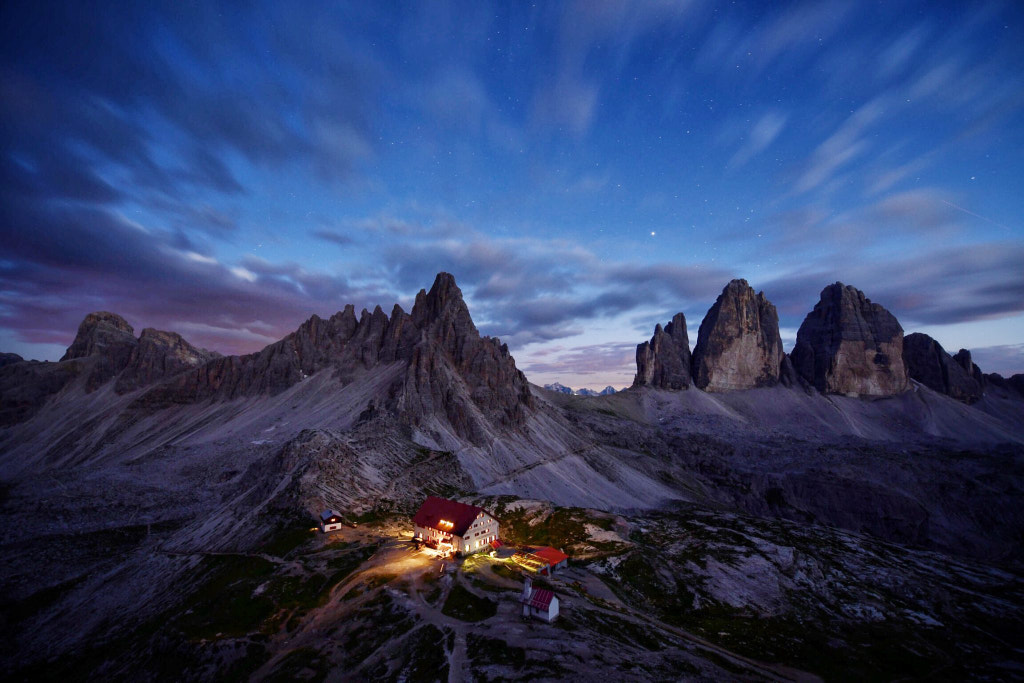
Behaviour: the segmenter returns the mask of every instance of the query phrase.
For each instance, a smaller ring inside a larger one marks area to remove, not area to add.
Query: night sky
[[[701,319],[729,278],[744,277],[778,306],[786,349],[824,286],[839,279],[895,312],[907,332],[927,331],[952,352],[968,346],[985,372],[1024,373],[1024,5],[1019,2],[763,2],[395,3],[47,3],[6,1],[0,7],[0,349],[39,359],[59,359],[86,312],[116,311],[135,326],[175,330],[197,345],[227,353],[253,352],[288,333],[312,314],[329,315],[345,306],[404,305],[442,269],[455,274],[481,332],[503,338],[532,382],[598,387],[631,383],[635,346],[679,310],[686,312],[692,345]]]

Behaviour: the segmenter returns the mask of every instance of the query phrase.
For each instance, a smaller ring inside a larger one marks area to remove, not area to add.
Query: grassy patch
[[[407,681],[429,683],[437,681],[446,682],[449,676],[449,667],[446,646],[447,635],[435,626],[427,624],[409,636],[404,644],[403,650],[409,653],[401,677]]]
[[[197,590],[189,596],[176,623],[187,637],[196,639],[223,636],[240,636],[260,629],[276,610],[274,600],[267,594],[254,595],[254,590],[272,574],[275,565],[260,558],[239,556],[204,557],[200,571],[204,580]]]
[[[360,525],[371,526],[376,526],[384,523],[392,519],[397,514],[390,504],[386,504],[382,504],[354,516],[350,516],[350,520]]]
[[[382,574],[378,574],[371,577],[366,583],[366,590],[369,591],[386,584],[395,579],[398,575],[387,573]]]
[[[597,633],[626,645],[637,646],[650,651],[657,651],[663,649],[664,645],[662,640],[654,629],[642,626],[631,621],[623,619],[607,614],[589,610],[585,610],[579,613],[580,626],[584,626]]]
[[[48,609],[55,604],[86,579],[86,575],[82,575],[42,589],[18,601],[0,603],[1,608],[8,626],[31,618]]]
[[[467,633],[467,651],[472,659],[474,666],[499,665],[509,666],[517,670],[523,667],[527,659],[525,650],[520,647],[511,646],[503,640],[488,637],[471,633]]]
[[[316,531],[310,531],[310,523],[306,520],[297,520],[292,522],[278,526],[267,541],[263,545],[262,550],[268,554],[277,557],[285,557],[293,551],[307,543],[315,537]]]
[[[500,563],[496,563],[492,568],[493,573],[502,577],[517,581],[522,581],[523,573],[520,567],[509,562],[504,562]]]
[[[489,599],[478,597],[456,582],[452,588],[442,609],[442,614],[468,622],[482,621],[495,615],[497,611],[497,603]]]
[[[506,587],[498,586],[497,586],[475,578],[471,580],[474,587],[481,590],[494,593],[500,593],[517,590]]]
[[[329,670],[329,664],[318,651],[309,647],[301,647],[287,654],[278,664],[273,671],[265,680],[275,683],[282,683],[299,680],[318,682],[324,680]]]
[[[393,601],[386,591],[381,593],[361,607],[350,617],[349,622],[354,624],[347,634],[343,642],[343,646],[353,665],[358,665],[365,661],[382,646],[411,630],[415,625],[415,617]]]

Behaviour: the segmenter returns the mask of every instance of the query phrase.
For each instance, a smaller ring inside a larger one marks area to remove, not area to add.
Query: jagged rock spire
[[[650,341],[638,345],[636,353],[637,371],[633,386],[648,385],[663,389],[676,390],[686,389],[691,384],[690,363],[691,359],[684,313],[677,313],[664,329],[658,324]]]

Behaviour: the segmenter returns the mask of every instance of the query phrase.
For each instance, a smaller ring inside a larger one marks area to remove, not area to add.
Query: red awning
[[[550,547],[539,547],[532,550],[532,554],[540,558],[552,566],[554,566],[568,559],[568,556],[557,549]]]

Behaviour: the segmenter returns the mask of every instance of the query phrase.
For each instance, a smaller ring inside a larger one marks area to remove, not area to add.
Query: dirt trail
[[[503,639],[514,647],[527,646],[522,641],[522,624],[513,615],[519,611],[502,606],[520,586],[516,581],[493,573],[490,560],[486,559],[473,568],[473,578],[509,592],[496,595],[483,595],[459,566],[453,571],[449,560],[443,560],[425,549],[416,550],[404,539],[369,534],[360,530],[346,534],[364,541],[383,540],[377,551],[345,580],[334,587],[326,605],[313,611],[305,617],[297,632],[280,634],[271,640],[277,653],[251,676],[253,680],[259,680],[271,674],[284,657],[297,648],[322,646],[329,629],[383,591],[387,590],[415,615],[418,625],[429,624],[443,631],[448,630],[454,633],[454,645],[446,654],[449,666],[448,680],[453,683],[464,680],[468,671],[467,633],[485,628],[491,636]],[[808,683],[822,680],[814,674],[748,658],[682,629],[669,625],[618,601],[610,607],[603,607],[583,598],[573,598],[574,590],[557,575],[551,581],[573,610],[592,611],[630,620],[645,628],[652,628],[728,660],[772,681]],[[441,608],[456,583],[477,595],[497,600],[500,608],[497,615],[481,622],[466,622],[442,614]],[[353,588],[381,575],[395,576],[392,580],[353,599],[341,599]],[[439,572],[443,561],[449,569],[438,580],[442,589],[435,606],[427,602],[425,594],[434,589],[433,581],[426,587],[427,572]],[[364,667],[400,647],[407,634],[380,647],[360,664]],[[589,584],[600,578],[575,568],[567,577]],[[220,555],[236,555],[240,553],[208,553]],[[177,552],[167,554],[186,555],[195,553]]]

